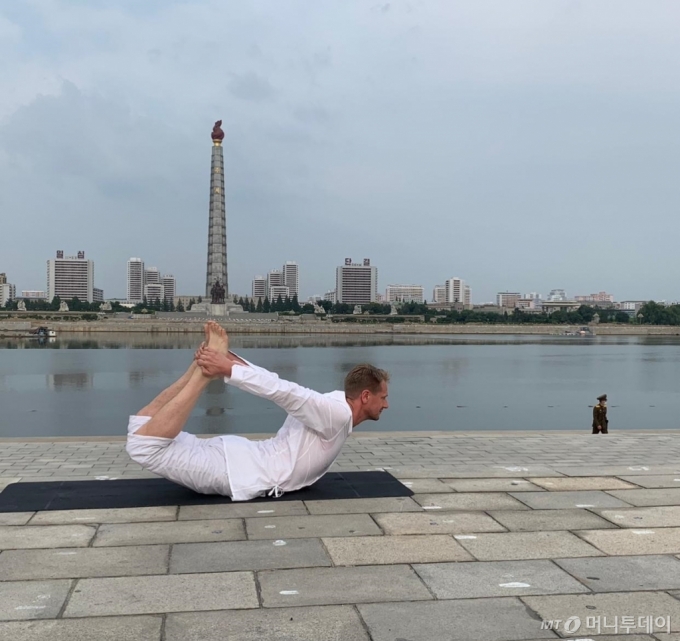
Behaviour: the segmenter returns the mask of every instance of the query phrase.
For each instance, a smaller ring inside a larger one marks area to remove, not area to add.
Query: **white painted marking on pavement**
[[[454,535],[454,538],[459,540],[464,539],[475,539],[478,537],[474,535]]]
[[[265,529],[274,529],[277,527],[274,525],[264,525]]]
[[[580,508],[591,508],[596,506],[593,504],[576,504],[575,507]]]
[[[30,605],[28,606],[19,606],[15,607],[15,610],[21,610],[40,609],[44,609],[48,606],[42,605]]]
[[[435,510],[442,509],[441,506],[423,506],[423,509],[428,510]]]
[[[268,509],[270,510],[258,510],[257,513],[260,514],[268,513],[272,513],[275,511],[272,509]]]
[[[284,590],[279,592],[282,595],[295,595],[300,593],[296,590]]]
[[[274,547],[275,546],[284,546],[287,544],[286,541],[282,540],[277,540],[273,542]]]
[[[499,587],[510,588],[524,588],[531,587],[530,584],[521,582],[510,582],[508,583],[503,583],[499,584]]]
[[[632,530],[633,533],[636,534],[640,535],[645,534],[653,534],[656,532],[652,530]]]

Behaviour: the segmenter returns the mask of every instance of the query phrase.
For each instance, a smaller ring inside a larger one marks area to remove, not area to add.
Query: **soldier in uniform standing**
[[[607,403],[607,395],[603,394],[596,399],[600,402],[593,407],[593,421],[592,426],[593,430],[592,433],[596,434],[600,433],[604,434],[608,434],[608,423],[606,401]]]

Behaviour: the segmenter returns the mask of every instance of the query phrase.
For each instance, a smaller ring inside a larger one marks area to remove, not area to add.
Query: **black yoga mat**
[[[229,503],[232,499],[222,496],[200,494],[167,480],[154,478],[92,481],[62,481],[18,483],[8,485],[0,494],[0,513],[30,511],[121,508],[178,505],[199,505]],[[405,497],[413,495],[412,491],[387,472],[381,471],[328,473],[310,487],[284,494],[280,498],[264,497],[253,500],[258,501],[289,500],[327,500],[353,498]]]

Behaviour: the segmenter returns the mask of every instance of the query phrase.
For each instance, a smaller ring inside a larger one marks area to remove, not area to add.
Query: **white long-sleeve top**
[[[249,363],[245,365],[235,364],[230,377],[225,377],[225,382],[242,390],[272,401],[286,411],[288,415],[283,425],[274,437],[266,440],[256,441],[234,435],[222,436],[233,501],[243,501],[269,493],[275,496],[310,485],[326,473],[339,454],[353,427],[352,412],[343,391],[336,391],[323,394],[279,378],[277,374]]]

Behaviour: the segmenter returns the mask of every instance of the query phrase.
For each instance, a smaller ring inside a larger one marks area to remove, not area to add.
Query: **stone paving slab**
[[[549,467],[540,465],[500,465],[496,466],[480,465],[453,465],[401,466],[397,465],[392,467],[389,472],[398,478],[408,478],[415,479],[422,478],[455,479],[478,478],[502,478],[531,477],[562,476],[561,473]]]
[[[680,488],[667,488],[663,489],[644,489],[611,491],[610,494],[631,505],[640,507],[645,506],[657,506],[680,505]]]
[[[63,526],[0,526],[0,550],[17,549],[66,547],[87,547],[95,535],[96,527],[81,525],[65,525]]]
[[[570,477],[556,478],[533,478],[531,482],[549,491],[575,491],[598,490],[635,489],[637,485],[617,478],[609,477],[580,477],[568,478]]]
[[[243,541],[212,543],[191,543],[174,545],[170,559],[170,573],[196,573],[241,571],[250,570],[254,571],[276,569],[300,568],[331,565],[331,561],[319,539],[291,539],[274,541],[268,540]]]
[[[375,514],[373,518],[387,535],[431,534],[459,534],[469,532],[503,532],[505,528],[487,515],[482,513],[444,513],[439,511],[427,513]]]
[[[13,513],[0,513],[0,526],[5,525],[13,526],[20,525],[25,525],[31,518],[35,513],[33,512],[17,512]]]
[[[371,641],[356,610],[350,606],[320,606],[308,607],[243,611],[228,611],[173,614],[168,615],[165,631],[165,641]]]
[[[680,589],[680,560],[670,556],[635,556],[576,559],[558,559],[554,562],[575,577],[594,592],[617,592]]]
[[[252,503],[243,502],[209,505],[180,506],[178,520],[204,520],[217,519],[270,517],[275,516],[294,516],[307,515],[308,511],[302,501],[289,501],[261,502]]]
[[[320,500],[304,501],[310,514],[320,515],[329,514],[366,514],[380,512],[421,512],[423,508],[410,497],[385,497],[381,498]]]
[[[403,478],[399,480],[415,493],[451,493],[453,490],[450,486],[439,479],[405,479]]]
[[[630,507],[630,503],[612,496],[602,491],[562,491],[560,492],[538,492],[510,493],[516,498],[533,509],[558,509],[624,507]]]
[[[540,629],[540,622],[535,619],[519,599],[510,597],[411,603],[394,603],[359,605],[358,609],[374,641],[527,641],[535,639],[551,639],[558,638],[552,632]]]
[[[121,524],[105,524],[100,526],[93,544],[95,547],[112,546],[143,545],[173,543],[228,541],[242,540],[246,539],[242,519],[226,519],[222,520],[158,522]]]
[[[566,620],[571,617],[578,617],[581,623],[580,628],[571,634],[564,634],[563,629],[558,630],[565,636],[583,638],[592,635],[599,640],[595,626],[597,621],[588,627],[588,617],[598,616],[601,625],[605,616],[612,626],[616,617],[634,617],[637,627],[639,617],[670,617],[672,632],[680,630],[680,602],[664,592],[629,592],[627,593],[601,593],[577,595],[543,596],[522,597],[523,601],[543,620]],[[631,633],[643,633],[648,631],[643,627],[630,628]],[[600,627],[601,633],[620,632],[613,629],[606,630]],[[659,631],[658,627],[651,632]]]
[[[293,517],[285,517],[246,519],[246,527],[249,539],[272,539],[309,538],[335,536],[353,536],[382,535],[381,530],[370,516],[365,514],[349,514],[347,515],[317,515]]]
[[[645,488],[655,489],[658,488],[680,488],[680,474],[672,474],[670,475],[631,476],[620,476],[623,480]]]
[[[583,476],[587,477],[604,476],[616,477],[633,476],[648,476],[657,475],[680,474],[680,465],[676,464],[658,465],[641,464],[627,465],[600,465],[594,464],[586,466],[557,466],[556,471],[567,476],[574,477]],[[636,456],[641,461],[642,457]]]
[[[542,559],[566,557],[580,557],[603,556],[602,552],[569,532],[556,531],[552,532],[514,532],[495,534],[478,534],[457,539],[475,557],[481,561],[536,559]]]
[[[287,607],[313,605],[355,604],[359,603],[389,601],[412,601],[432,599],[431,595],[410,566],[406,565],[343,567],[272,571],[257,573],[261,589],[263,607]]]
[[[0,480],[0,492],[6,488],[9,485],[13,483],[19,482],[22,478],[18,476],[16,477],[1,477]]]
[[[414,495],[413,499],[425,509],[431,509],[473,511],[500,510],[504,509],[515,510],[529,510],[523,503],[504,493],[481,492],[477,493],[428,494]]]
[[[54,525],[84,523],[82,524],[124,523],[158,521],[175,521],[178,508],[171,506],[167,507],[147,507],[143,508],[75,510],[47,511],[37,512],[31,520],[29,525],[42,525],[49,524]]]
[[[614,524],[585,509],[564,509],[560,510],[527,510],[521,511],[501,510],[488,512],[492,517],[510,531],[519,532],[593,529],[617,528]]]
[[[609,555],[626,555],[630,556],[644,554],[680,554],[680,528],[642,528],[640,529],[592,530],[584,530],[577,533],[581,538]]]
[[[680,527],[680,506],[661,506],[659,507],[628,508],[617,510],[608,510],[602,509],[594,511],[605,519],[622,528],[675,527]]]
[[[191,574],[93,579],[83,579],[78,582],[64,613],[65,618],[91,616],[150,614],[171,612],[255,608],[259,605],[253,574],[249,572],[233,572],[227,573]]]
[[[0,582],[0,621],[56,618],[66,599],[72,584],[70,580],[63,581],[30,581]]]
[[[146,546],[104,549],[90,548],[63,548],[47,550],[7,550],[0,554],[0,580],[79,578],[125,576],[167,573],[168,566],[169,546],[165,545],[155,546]]]
[[[100,617],[96,618],[47,620],[24,622],[12,622],[0,623],[0,639],[6,639],[10,641],[160,641],[161,635],[162,618],[158,616],[142,616],[138,617]]]
[[[442,479],[442,482],[457,492],[502,492],[541,491],[540,487],[532,483],[534,482],[525,479],[512,478],[470,479]],[[414,492],[423,493],[426,491],[414,489]]]
[[[452,561],[471,561],[475,559],[450,536],[444,535],[411,535],[409,536],[362,537],[346,537],[324,538],[323,542],[335,565],[340,566],[423,563]]]
[[[438,563],[413,565],[414,569],[432,592],[439,599],[459,599],[525,595],[582,593],[590,590],[549,560],[536,560],[534,561],[505,561],[478,563]]]

